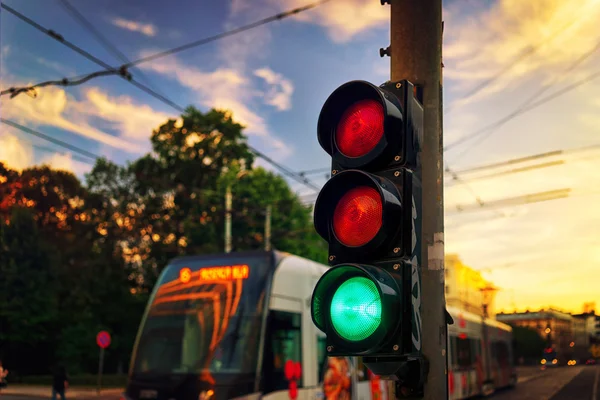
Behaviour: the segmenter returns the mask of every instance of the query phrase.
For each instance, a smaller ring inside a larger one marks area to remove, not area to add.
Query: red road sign
[[[96,340],[97,344],[100,348],[106,349],[105,348],[109,347],[109,346],[111,342],[111,338],[109,333],[105,331],[102,331],[97,334]]]

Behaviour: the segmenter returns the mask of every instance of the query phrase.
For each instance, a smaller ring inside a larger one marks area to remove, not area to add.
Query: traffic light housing
[[[327,335],[328,356],[362,356],[364,364],[375,374],[404,380],[409,378],[419,381],[423,375],[422,360],[420,353],[420,207],[421,201],[420,160],[423,126],[423,109],[414,86],[409,81],[389,82],[379,86],[363,81],[351,81],[337,88],[325,102],[318,120],[318,142],[331,157],[331,179],[324,185],[315,203],[314,222],[316,232],[328,242],[330,268],[315,285],[311,302],[313,323]]]

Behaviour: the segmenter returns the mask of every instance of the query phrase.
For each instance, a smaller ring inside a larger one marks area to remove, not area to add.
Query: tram
[[[480,395],[488,396],[498,389],[515,387],[517,382],[517,375],[514,360],[512,341],[512,328],[508,325],[486,317],[484,325],[482,317],[454,307],[446,307],[455,323],[448,326],[448,391],[450,400],[464,399]]]
[[[163,271],[151,295],[140,326],[132,354],[127,386],[121,400],[153,400],[290,399],[309,399],[386,400],[385,382],[371,375],[359,358],[326,357],[326,336],[313,325],[311,317],[310,302],[313,289],[327,266],[291,254],[275,251],[259,251],[174,258]],[[481,375],[477,373],[477,346],[481,343],[476,319],[458,310],[449,310],[455,320],[465,319],[464,327],[449,327],[449,386],[451,399],[460,399],[481,390]],[[511,330],[499,322],[487,321],[492,327],[490,338],[498,356],[491,364],[493,387],[515,384],[510,349]],[[460,384],[466,379],[467,386]]]

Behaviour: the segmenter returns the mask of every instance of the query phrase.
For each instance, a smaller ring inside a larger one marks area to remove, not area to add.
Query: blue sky
[[[323,6],[238,35],[139,66],[154,88],[182,106],[231,108],[234,118],[245,124],[251,145],[296,171],[328,167],[328,159],[316,140],[316,123],[322,103],[337,86],[356,78],[380,84],[389,78],[389,58],[379,58],[378,49],[389,45],[389,6],[381,7],[378,0],[334,0]],[[565,165],[477,180],[473,174],[463,176],[468,185],[456,184],[446,175],[446,252],[458,252],[467,264],[483,268],[510,263],[516,267],[495,270],[489,277],[501,286],[511,288],[521,301],[531,305],[552,303],[556,297],[547,285],[566,300],[553,304],[576,308],[584,301],[600,299],[597,288],[600,259],[600,196],[592,194],[600,181],[597,152],[586,158],[576,155],[549,160],[565,160]],[[548,86],[546,96],[600,69],[599,55],[591,51],[599,40],[596,23],[600,17],[598,0],[456,0],[444,2],[444,102],[451,109],[444,117],[444,140],[447,145],[508,114],[532,94]],[[177,118],[178,112],[117,77],[101,77],[76,87],[40,89],[37,99],[22,94],[14,99],[3,96],[0,103],[2,116],[123,164],[150,150],[148,138],[152,129],[168,118]],[[130,60],[177,46],[305,4],[307,0],[150,1],[92,1],[69,1]],[[454,170],[554,150],[600,144],[600,78],[567,93],[511,121],[477,145],[470,141],[444,153],[446,161]],[[0,16],[1,88],[90,73],[101,68],[2,10]],[[121,63],[68,13],[59,0],[4,0],[3,2],[112,65]],[[90,167],[56,147],[4,125],[0,126],[0,159],[18,168],[42,162],[72,170],[81,177]],[[476,196],[488,201],[568,187],[578,196],[564,200],[461,213],[455,207],[474,205]],[[466,94],[501,71],[502,75],[473,96]],[[564,280],[564,264],[578,264],[570,280]],[[31,143],[56,148],[57,153],[43,152],[31,147]],[[575,60],[589,53],[589,57],[565,75]],[[292,182],[300,194],[310,194],[312,190]],[[324,174],[310,176],[319,186],[325,182]],[[510,299],[500,292],[498,303],[506,306]],[[135,69],[132,76],[146,83]],[[542,275],[545,283],[532,287]],[[523,278],[515,282],[515,270]]]

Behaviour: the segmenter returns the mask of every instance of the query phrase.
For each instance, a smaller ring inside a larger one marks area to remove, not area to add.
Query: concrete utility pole
[[[422,352],[428,364],[423,398],[427,400],[442,400],[448,398],[447,367],[447,328],[444,286],[444,234],[442,108],[442,0],[389,0],[391,7],[391,42],[389,50],[391,58],[391,81],[406,79],[416,85],[419,98],[423,103],[424,113],[423,149],[420,159],[422,166],[422,242],[421,288]],[[392,394],[396,397],[395,388]]]
[[[225,202],[225,234],[224,243],[225,241],[224,249],[225,253],[230,253],[232,245],[232,231],[231,233],[232,228],[231,223],[232,225],[232,198],[231,185],[228,185],[226,189]]]
[[[265,228],[264,237],[265,251],[270,251],[271,249],[271,221],[272,209],[271,205],[268,205],[266,209],[265,220]]]

